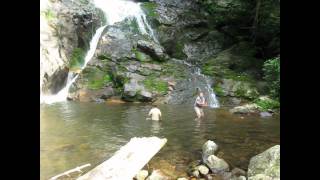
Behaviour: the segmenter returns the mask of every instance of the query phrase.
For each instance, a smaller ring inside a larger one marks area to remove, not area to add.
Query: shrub
[[[276,99],[279,99],[280,97],[280,57],[275,57],[277,58],[270,59],[264,62],[263,69],[264,75],[264,79],[267,81],[268,85],[269,92],[272,97]]]

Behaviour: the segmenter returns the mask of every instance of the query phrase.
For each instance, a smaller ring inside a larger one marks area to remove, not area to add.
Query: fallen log
[[[55,176],[49,179],[50,180],[55,180],[61,177],[66,176],[70,176],[68,175],[74,172],[82,172],[81,169],[91,166],[91,164],[86,164],[75,168],[62,173]]]
[[[165,138],[161,139],[157,137],[146,137],[138,138],[134,137],[126,145],[120,148],[112,157],[96,167],[84,175],[78,178],[77,180],[131,180],[150,160],[165,144],[168,140]]]

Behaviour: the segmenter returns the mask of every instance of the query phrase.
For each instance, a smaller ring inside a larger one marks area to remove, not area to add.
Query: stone
[[[169,180],[169,178],[163,174],[160,170],[154,170],[149,177],[148,176],[146,180]]]
[[[218,146],[214,141],[208,140],[202,147],[202,158],[204,163],[205,161],[210,155],[214,155],[217,150],[218,150]]]
[[[209,173],[209,169],[204,165],[201,165],[197,167],[197,168],[200,173],[200,174],[205,175],[207,175]]]
[[[257,105],[253,103],[254,104],[246,104],[241,106],[237,106],[229,110],[231,113],[236,114],[245,114],[258,112],[258,105]]]
[[[246,180],[246,177],[244,176],[235,176],[233,175],[230,180]]]
[[[272,117],[272,114],[268,112],[260,112],[260,117],[264,118],[268,117]]]
[[[233,175],[240,176],[246,176],[246,172],[243,170],[239,168],[233,168],[231,172]]]
[[[101,98],[102,99],[106,99],[112,97],[114,94],[115,96],[115,93],[112,87],[107,87],[103,89],[101,95],[100,99]]]
[[[148,171],[146,170],[140,170],[136,176],[136,179],[139,180],[145,180],[148,175]]]
[[[214,155],[210,155],[206,160],[205,158],[205,163],[210,169],[213,173],[222,173],[228,171],[229,171],[229,166],[225,161],[225,160],[219,158]]]
[[[230,180],[232,177],[232,173],[230,172],[222,172],[221,175],[223,180]]]
[[[280,179],[280,145],[276,145],[259,154],[251,158],[250,161],[248,169],[248,180],[269,179]]]
[[[168,58],[164,51],[163,47],[160,45],[150,41],[140,40],[138,40],[137,45],[138,48],[143,51],[147,54],[151,56],[153,58],[157,60],[162,61],[166,60]]]
[[[197,170],[193,170],[191,174],[193,176],[198,178],[199,176],[200,178],[200,172]]]
[[[143,63],[142,65],[141,63],[141,67],[150,69],[151,70],[161,71],[162,69],[160,65],[147,63]]]

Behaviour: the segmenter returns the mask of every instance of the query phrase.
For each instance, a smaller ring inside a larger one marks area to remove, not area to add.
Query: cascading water
[[[203,89],[200,88],[201,91],[205,91],[203,92],[208,95],[208,106],[212,108],[217,108],[219,107],[219,103],[213,90],[211,87],[211,83],[208,77],[202,74],[200,68],[196,67],[198,68],[195,68],[195,75],[200,76],[198,77],[203,78],[206,84]]]
[[[146,16],[141,8],[141,4],[129,1],[119,0],[94,0],[94,5],[99,8],[103,11],[107,20],[107,24],[97,29],[97,30],[90,43],[90,48],[85,57],[85,61],[83,66],[82,66],[81,70],[84,69],[93,56],[102,33],[106,26],[125,20],[126,18],[135,19],[138,25],[140,33],[145,34],[151,37],[154,41],[158,42],[151,27],[148,23]],[[79,75],[69,71],[66,86],[62,89],[55,95],[44,95],[40,94],[40,103],[45,103],[50,104],[56,102],[65,101],[68,95],[69,89],[73,83],[74,83],[78,76]]]

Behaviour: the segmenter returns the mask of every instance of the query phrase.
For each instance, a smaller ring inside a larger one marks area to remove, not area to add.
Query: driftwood
[[[78,180],[131,180],[150,160],[165,144],[168,140],[165,138],[161,139],[157,137],[145,137],[141,138],[132,138],[128,143],[115,153],[112,157],[96,167],[84,175],[78,178]]]
[[[51,180],[55,180],[61,177],[66,176],[70,176],[68,175],[74,172],[82,172],[81,169],[91,166],[91,164],[87,164],[80,166],[73,169],[67,171],[63,173],[57,175],[49,179]]]

